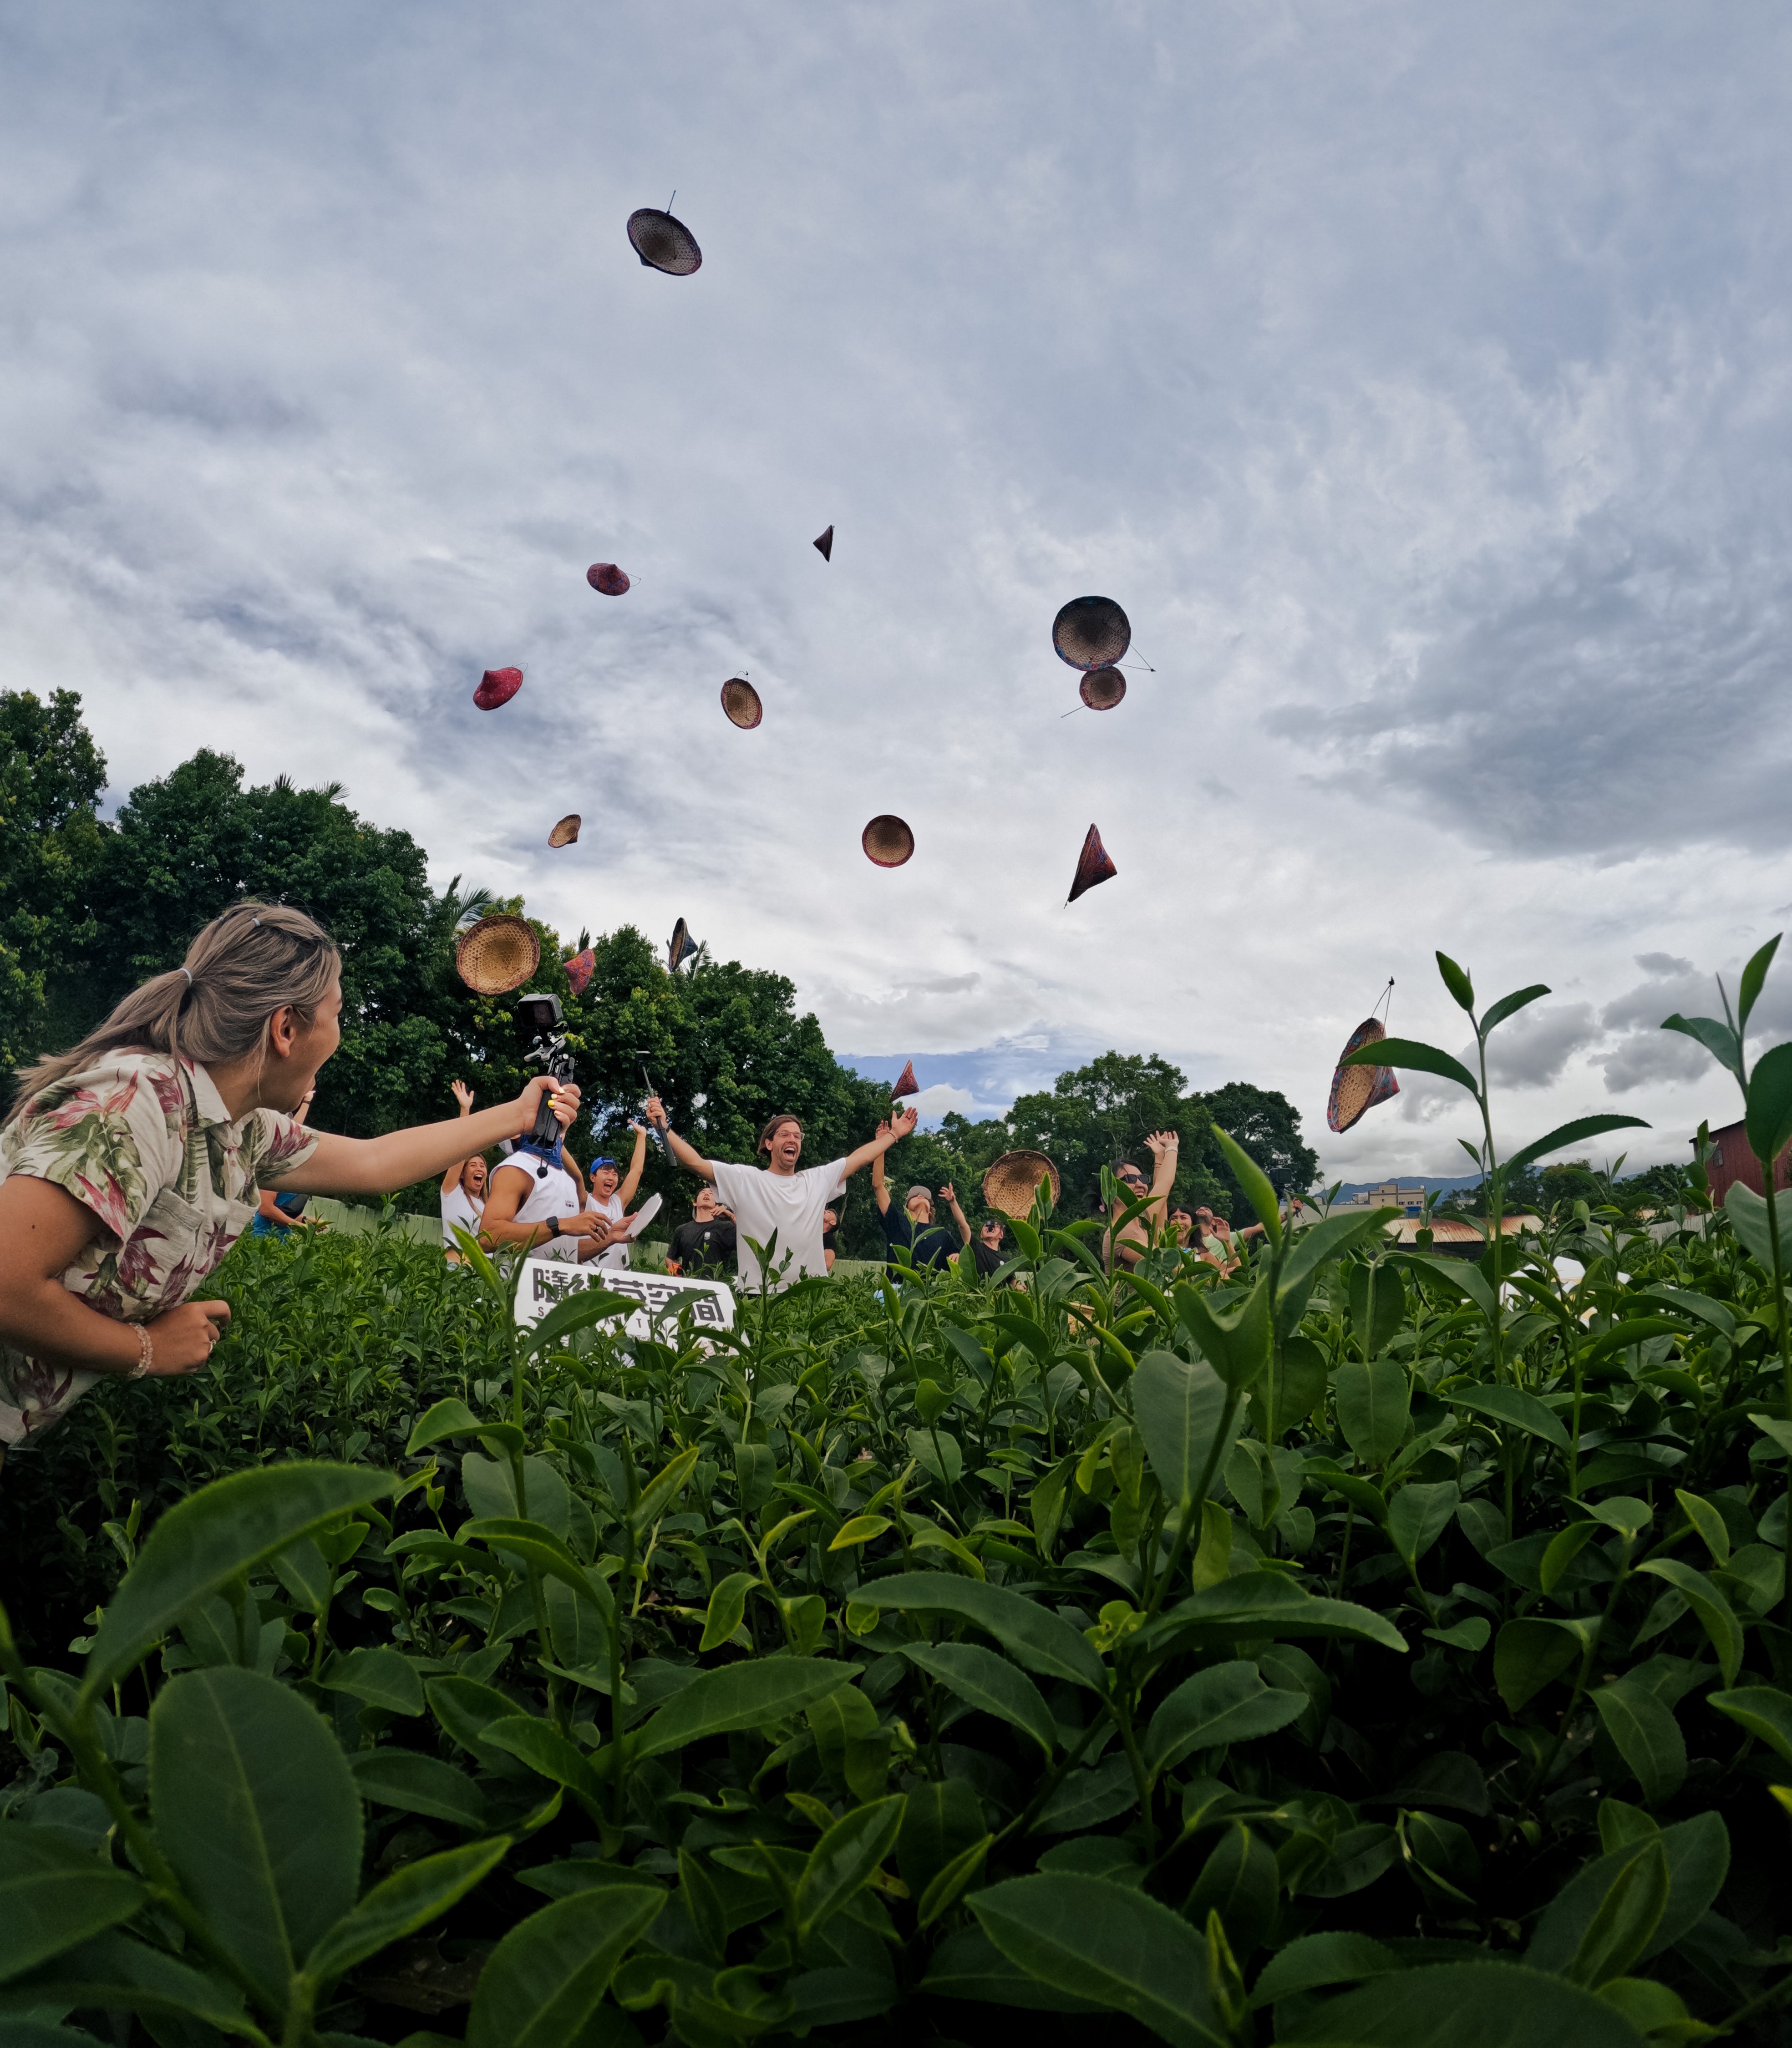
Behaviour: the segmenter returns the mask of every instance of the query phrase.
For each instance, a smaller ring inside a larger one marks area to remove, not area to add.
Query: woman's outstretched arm
[[[359,1140],[330,1133],[317,1133],[316,1149],[303,1163],[285,1172],[270,1171],[270,1181],[281,1188],[305,1193],[382,1195],[444,1173],[448,1167],[508,1138],[523,1137],[534,1124],[537,1103],[544,1093],[551,1096],[555,1115],[564,1128],[576,1114],[580,1092],[576,1086],[536,1076],[514,1100],[467,1116]]]

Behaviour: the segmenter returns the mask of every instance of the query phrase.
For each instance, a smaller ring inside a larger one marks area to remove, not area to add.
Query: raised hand
[[[1180,1135],[1174,1131],[1161,1131],[1148,1135],[1144,1142],[1147,1149],[1160,1161],[1166,1154],[1179,1152]]]
[[[667,1116],[660,1098],[656,1095],[651,1095],[646,1100],[644,1107],[644,1112],[650,1124],[661,1129],[669,1127]]]
[[[451,1083],[451,1092],[459,1104],[461,1115],[469,1115],[475,1099],[473,1092],[464,1082],[456,1080]]]
[[[892,1117],[888,1127],[894,1140],[899,1140],[913,1133],[918,1123],[918,1111],[912,1107],[895,1113]]]
[[[949,1182],[942,1185],[938,1190],[941,1198],[948,1204],[956,1204],[956,1198],[952,1185]]]

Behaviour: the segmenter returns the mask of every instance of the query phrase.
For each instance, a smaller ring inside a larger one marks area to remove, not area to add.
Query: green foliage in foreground
[[[1266,1229],[1249,1263],[1225,1276],[1166,1249],[1119,1282],[1102,1274],[1092,1225],[1023,1224],[1007,1285],[925,1274],[751,1301],[727,1344],[619,1340],[610,1297],[588,1293],[518,1333],[498,1270],[448,1271],[396,1237],[245,1247],[233,1271],[242,1318],[203,1382],[110,1390],[6,1472],[6,1544],[54,1549],[44,1488],[54,1479],[69,1546],[118,1560],[68,1658],[33,1587],[1,1651],[19,1775],[0,1801],[0,2042],[91,2039],[126,2011],[155,2040],[572,2043],[1057,2040],[1505,2048],[1775,2038],[1792,1961],[1780,1874],[1792,1791],[1792,1654],[1785,1573],[1788,1397],[1778,1214],[1757,1197],[1650,1235],[1594,1212],[1473,1263],[1387,1252],[1375,1214],[1340,1215],[1286,1236],[1263,1173],[1218,1139]],[[1792,1124],[1792,1076],[1775,1053],[1746,1071],[1739,1027],[1724,1045],[1769,1156]],[[153,1429],[179,1501],[145,1522]]]

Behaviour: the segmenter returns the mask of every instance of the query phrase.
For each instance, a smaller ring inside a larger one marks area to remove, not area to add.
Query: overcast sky
[[[1431,949],[1463,960],[1484,999],[1536,979],[1556,992],[1507,1038],[1499,1129],[1509,1144],[1589,1110],[1644,1115],[1631,1160],[1681,1158],[1699,1117],[1732,1118],[1735,1094],[1697,1049],[1654,1028],[1792,916],[1786,847],[1792,311],[1789,16],[1774,6],[1095,5],[352,4],[132,6],[21,0],[0,19],[0,687],[78,688],[120,796],[208,743],[235,753],[254,779],[339,780],[364,815],[416,834],[434,871],[515,893],[564,932],[688,922],[720,956],[785,972],[842,1051],[915,1061],[930,1109],[998,1104],[1095,1050],[1161,1051],[1200,1087],[1246,1079],[1290,1096],[1330,1173],[1459,1172],[1467,1106],[1446,1084],[1412,1085],[1340,1140],[1323,1126],[1332,1061],[1392,974],[1395,1030],[1462,1045]],[[1059,606],[1092,592],[1126,607],[1139,658],[1119,708],[1084,713],[1049,637]],[[641,267],[624,223],[673,192],[704,258],[687,281]],[[859,850],[864,822],[892,810],[913,826],[915,858],[888,873]],[[1068,910],[1065,888],[1092,820],[1119,874]],[[724,721],[720,685],[744,670],[766,700],[756,732]],[[526,685],[495,714],[471,704],[482,669],[515,663]],[[585,584],[599,559],[635,579],[620,600]],[[547,828],[566,809],[585,817],[577,846],[550,852]],[[1769,1022],[1792,1028],[1792,960]]]

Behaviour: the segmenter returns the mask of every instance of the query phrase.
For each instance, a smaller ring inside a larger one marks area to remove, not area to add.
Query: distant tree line
[[[525,909],[454,881],[432,890],[425,851],[407,832],[378,828],[351,810],[339,785],[300,790],[287,778],[246,788],[240,763],[208,748],[132,791],[112,822],[97,814],[107,771],[73,692],[57,691],[45,702],[30,692],[0,692],[0,1095],[10,1098],[13,1069],[80,1038],[133,986],[180,963],[195,932],[231,902],[248,897],[289,902],[312,913],[336,936],[343,953],[343,1045],[322,1072],[313,1118],[321,1127],[366,1136],[452,1110],[449,1081],[464,1078],[486,1103],[514,1092],[526,1076],[509,998],[475,997],[455,974],[452,942],[464,919],[481,909]],[[571,944],[532,917],[541,947],[541,968],[528,986],[559,995],[589,1118],[574,1135],[576,1156],[626,1146],[650,1072],[679,1128],[717,1156],[747,1158],[766,1117],[789,1109],[805,1122],[805,1158],[819,1162],[859,1143],[890,1106],[886,1088],[840,1065],[785,976],[700,954],[685,972],[669,976],[660,948],[630,926]],[[1317,1169],[1294,1108],[1282,1095],[1237,1082],[1202,1096],[1162,1057],[1108,1053],[983,1122],[948,1115],[937,1131],[917,1133],[888,1156],[892,1188],[952,1182],[974,1216],[982,1173],[1000,1152],[1020,1146],[1044,1150],[1060,1168],[1066,1212],[1086,1215],[1099,1206],[1100,1168],[1124,1156],[1149,1164],[1141,1143],[1148,1131],[1174,1127],[1182,1138],[1177,1195],[1235,1216],[1243,1200],[1211,1136],[1217,1120],[1286,1193],[1310,1188]],[[842,1250],[873,1256],[883,1245],[866,1179],[851,1184]],[[667,1224],[687,1215],[694,1184],[654,1153],[642,1185],[665,1195]],[[572,995],[563,959],[591,943],[597,968],[582,996]],[[433,1185],[407,1191],[400,1206],[432,1212]]]

